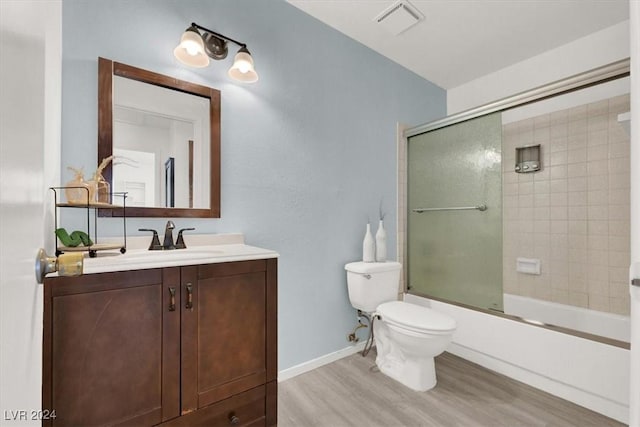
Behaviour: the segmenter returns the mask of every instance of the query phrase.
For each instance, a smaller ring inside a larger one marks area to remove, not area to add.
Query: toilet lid
[[[456,327],[456,323],[454,319],[444,314],[440,313],[428,308],[401,301],[394,301],[384,303],[378,306],[376,311],[384,320],[397,325],[406,327],[414,330],[435,331],[453,331]]]

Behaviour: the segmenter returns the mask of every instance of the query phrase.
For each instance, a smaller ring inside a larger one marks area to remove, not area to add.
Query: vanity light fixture
[[[252,57],[245,44],[213,31],[192,22],[190,27],[186,29],[181,38],[180,44],[174,50],[174,55],[181,62],[186,65],[199,68],[205,67],[210,64],[209,58],[217,60],[221,60],[227,57],[228,51],[227,42],[231,42],[241,47],[235,56],[233,66],[228,70],[228,75],[235,80],[248,83],[252,83],[258,81],[258,75],[255,70]]]

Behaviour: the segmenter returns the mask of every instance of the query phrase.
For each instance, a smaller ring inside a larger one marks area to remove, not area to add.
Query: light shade
[[[209,58],[205,52],[204,48],[204,44],[201,36],[197,29],[192,26],[187,29],[183,34],[179,45],[174,50],[174,56],[181,62],[186,65],[199,68],[205,67],[209,65]]]
[[[242,82],[249,83],[256,82],[258,79],[258,75],[255,70],[253,60],[249,52],[246,47],[242,47],[235,56],[234,63],[228,72],[228,75],[235,80]]]

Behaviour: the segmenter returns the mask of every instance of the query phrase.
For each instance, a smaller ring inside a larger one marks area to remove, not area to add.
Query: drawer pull
[[[191,283],[188,283],[186,286],[187,296],[187,300],[185,308],[188,309],[192,309],[193,307],[193,287]]]
[[[236,416],[234,412],[231,412],[228,417],[230,424],[234,425],[238,425],[240,423],[240,419]]]
[[[175,297],[176,293],[176,288],[174,287],[169,287],[170,298],[169,307],[169,311],[175,311],[176,309]]]

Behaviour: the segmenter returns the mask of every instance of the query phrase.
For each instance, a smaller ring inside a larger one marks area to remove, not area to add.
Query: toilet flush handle
[[[362,276],[367,279],[371,279],[371,274],[365,273],[356,272],[352,272],[353,274],[357,274]]]

